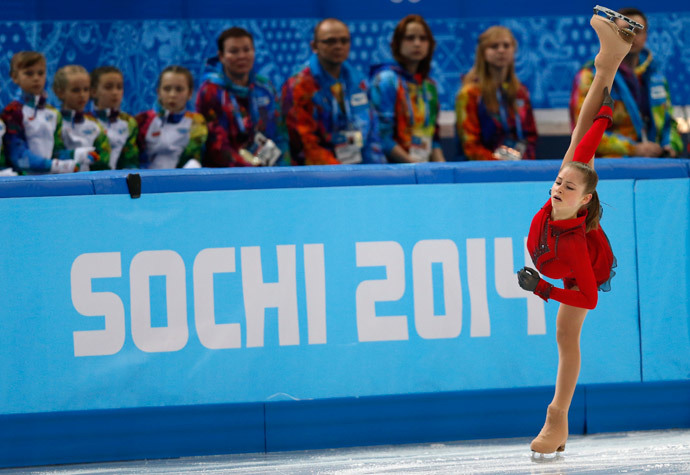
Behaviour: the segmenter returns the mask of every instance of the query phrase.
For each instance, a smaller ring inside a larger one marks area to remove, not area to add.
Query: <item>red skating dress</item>
[[[532,221],[527,242],[527,247],[535,266],[541,274],[554,279],[563,279],[564,289],[558,288],[541,279],[534,292],[545,300],[551,298],[565,304],[577,307],[591,309],[596,307],[598,297],[597,290],[610,291],[609,281],[614,274],[615,260],[608,239],[601,226],[585,233],[586,209],[573,219],[553,221],[551,217],[552,204],[550,199],[537,213]],[[611,108],[603,106],[593,124],[575,151],[574,160],[586,163],[591,159],[604,131],[610,124]]]

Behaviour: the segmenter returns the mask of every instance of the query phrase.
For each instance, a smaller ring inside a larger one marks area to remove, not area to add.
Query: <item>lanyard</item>
[[[508,123],[508,116],[505,105],[502,99],[502,95],[499,88],[497,89],[496,94],[499,105],[499,110],[500,114],[501,124],[505,132],[509,133],[510,129]],[[515,121],[516,133],[518,141],[524,140],[524,135],[523,135],[521,119],[518,111],[516,108],[515,113]]]
[[[647,135],[642,116],[635,100],[622,75],[617,73],[615,76],[614,83],[621,96],[623,102],[638,136],[641,141],[647,141]]]
[[[425,115],[424,120],[424,128],[428,127],[430,118],[430,105],[431,99],[428,90],[423,87],[423,81],[418,88],[417,102],[419,103],[419,98],[422,97],[422,91],[423,93],[423,98]],[[404,89],[408,108],[408,122],[410,127],[414,128],[414,110],[412,105],[411,98],[407,82],[403,77],[400,80]]]
[[[253,84],[249,84],[248,105],[250,117],[250,126],[254,126],[258,123],[259,117],[259,112],[257,102],[254,97],[254,91]],[[229,97],[232,105],[234,118],[240,132],[241,133],[246,134],[247,132],[244,120],[241,114],[240,107],[233,93],[227,91]]]
[[[345,120],[347,125],[347,129],[353,129],[351,117],[352,117],[352,113],[348,99],[346,86],[344,82],[340,82],[345,116]],[[339,129],[340,121],[339,122],[340,108],[339,102],[338,100],[330,87],[328,89],[331,96],[331,117],[333,125],[335,128]]]

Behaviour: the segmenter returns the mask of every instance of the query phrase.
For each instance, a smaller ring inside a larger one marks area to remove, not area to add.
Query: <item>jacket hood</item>
[[[202,83],[207,81],[227,89],[234,94],[240,97],[246,97],[249,92],[249,88],[247,87],[238,85],[232,82],[225,72],[224,67],[217,56],[207,58],[205,65],[204,70],[201,80]],[[253,83],[255,80],[255,74],[253,70],[249,73],[249,84]]]

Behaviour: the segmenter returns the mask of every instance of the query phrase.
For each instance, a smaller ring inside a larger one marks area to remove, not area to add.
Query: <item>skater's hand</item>
[[[541,279],[537,271],[531,268],[527,267],[523,267],[517,274],[519,286],[523,289],[532,292],[534,292],[538,284]]]
[[[658,144],[654,142],[642,142],[634,145],[633,151],[633,155],[641,157],[660,157],[663,151],[662,147]]]

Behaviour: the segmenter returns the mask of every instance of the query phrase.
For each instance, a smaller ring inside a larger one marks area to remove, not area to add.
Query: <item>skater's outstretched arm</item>
[[[595,73],[592,83],[584,101],[571,137],[570,145],[563,159],[562,165],[574,159],[577,147],[582,140],[586,133],[592,126],[604,99],[604,93],[605,89],[611,90],[616,73],[620,64],[630,50],[635,33],[631,28],[641,28],[639,24],[608,9],[600,7],[595,7],[595,13],[590,20],[590,24],[594,29],[599,39],[601,49],[595,58]],[[620,28],[612,19],[619,18],[627,22],[630,28]],[[593,150],[587,161],[578,153],[578,161],[583,161],[593,167]],[[598,15],[602,12],[606,17]]]

